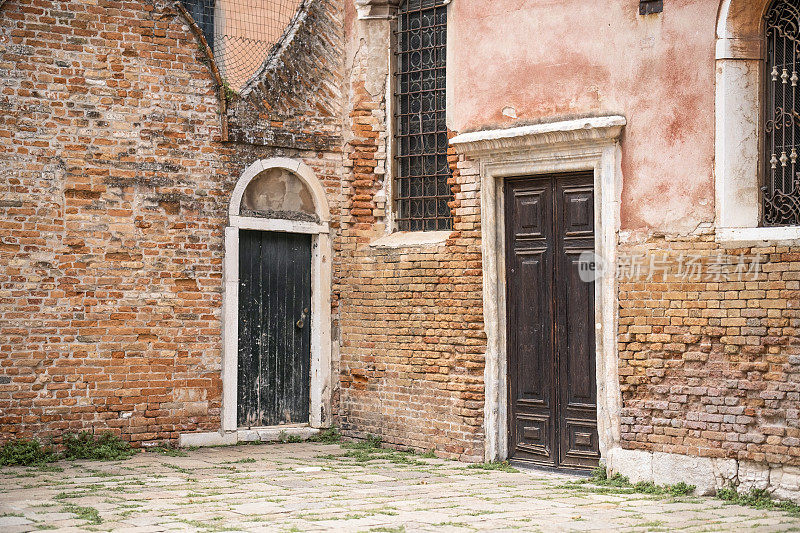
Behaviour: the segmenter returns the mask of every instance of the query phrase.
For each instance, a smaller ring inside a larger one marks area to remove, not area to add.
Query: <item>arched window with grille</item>
[[[400,4],[397,16],[395,112],[397,142],[394,193],[398,229],[402,231],[425,231],[448,230],[453,227],[449,203],[453,197],[448,181],[451,173],[447,160],[448,134],[446,124],[446,0],[405,0]]]
[[[766,67],[765,86],[764,150],[765,176],[763,187],[763,225],[768,226],[800,226],[800,97],[798,93],[800,77],[800,0],[776,0],[768,9],[765,16]]]

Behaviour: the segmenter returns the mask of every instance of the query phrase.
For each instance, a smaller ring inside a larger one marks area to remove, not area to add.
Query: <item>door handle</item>
[[[305,323],[305,319],[307,318],[308,308],[304,308],[301,315],[300,319],[297,320],[296,325],[297,328],[301,329],[304,327]]]

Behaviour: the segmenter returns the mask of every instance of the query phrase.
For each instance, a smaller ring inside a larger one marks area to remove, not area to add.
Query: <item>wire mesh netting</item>
[[[239,91],[259,68],[266,58],[272,47],[281,37],[304,0],[180,0],[200,27],[213,51],[215,59],[223,77],[232,89]]]

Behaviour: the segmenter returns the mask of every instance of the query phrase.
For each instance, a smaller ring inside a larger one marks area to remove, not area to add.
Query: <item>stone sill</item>
[[[310,427],[306,425],[299,425],[297,426],[278,426],[247,429],[239,429],[237,432],[238,442],[278,442],[283,436],[290,437],[298,437],[305,440],[319,433],[319,429]]]
[[[732,247],[737,246],[745,247],[748,246],[762,246],[783,245],[796,246],[800,245],[800,227],[794,226],[789,227],[765,227],[743,228],[717,228],[716,233],[716,241],[721,244]]]
[[[451,235],[451,231],[431,231],[427,232],[421,231],[415,232],[396,232],[379,238],[369,243],[369,246],[377,248],[398,248],[413,247],[436,246],[443,245]]]

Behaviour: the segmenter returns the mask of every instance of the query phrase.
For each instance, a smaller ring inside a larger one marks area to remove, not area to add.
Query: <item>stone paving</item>
[[[0,474],[0,533],[49,529],[65,531],[323,531],[388,532],[437,531],[447,532],[496,531],[800,531],[800,519],[778,511],[766,511],[726,504],[714,498],[654,496],[625,494],[579,482],[581,478],[532,470],[510,472],[477,468],[458,462],[392,452],[372,452],[329,444],[297,443],[198,449],[179,457],[146,452],[124,462],[61,462],[39,468],[5,467]]]

